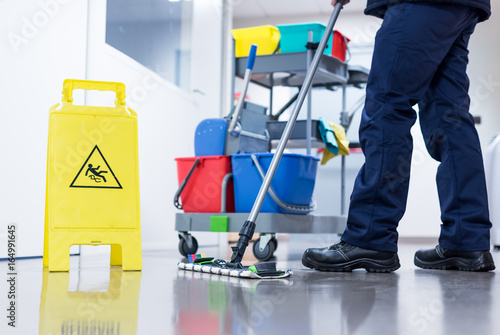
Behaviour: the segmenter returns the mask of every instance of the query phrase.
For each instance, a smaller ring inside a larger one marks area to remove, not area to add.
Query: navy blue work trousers
[[[382,251],[397,252],[397,226],[406,209],[413,145],[410,130],[418,117],[412,107],[418,103],[420,126],[429,155],[440,162],[436,176],[442,221],[439,245],[446,249],[467,251],[486,250],[490,248],[490,223],[482,155],[479,140],[473,118],[469,112],[470,98],[468,94],[469,82],[466,72],[468,60],[468,41],[478,21],[478,10],[467,6],[428,3],[402,3],[390,6],[386,13],[381,27],[376,36],[372,65],[366,89],[366,98],[359,133],[365,161],[356,179],[350,202],[347,226],[341,240],[363,248]]]

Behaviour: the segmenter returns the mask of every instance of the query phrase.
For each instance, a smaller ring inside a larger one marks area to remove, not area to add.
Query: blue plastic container
[[[281,53],[303,52],[307,51],[306,45],[308,42],[309,31],[313,31],[313,43],[319,43],[327,26],[320,23],[305,23],[303,24],[299,24],[281,25],[277,26],[281,35],[280,45],[281,49]],[[324,54],[331,55],[332,49],[332,36],[330,35]]]
[[[319,158],[304,155],[284,153],[281,159],[273,179],[271,185],[278,197],[283,201],[290,204],[306,206],[311,204],[314,188]],[[252,160],[251,154],[237,154],[231,156],[233,173],[235,204],[235,212],[250,212],[260,189],[262,182],[262,178]],[[269,213],[287,213],[296,214],[296,212],[289,211],[282,208],[267,194],[260,212]],[[254,154],[266,173],[273,157],[273,153],[262,153],[258,154]]]
[[[195,131],[195,137],[194,141],[195,145],[195,156],[213,156],[224,155],[227,126],[227,120],[219,118],[219,119],[214,118],[212,119],[205,119],[199,123]]]

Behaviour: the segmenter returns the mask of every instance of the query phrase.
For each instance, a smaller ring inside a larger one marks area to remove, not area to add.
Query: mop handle
[[[228,131],[232,135],[236,136],[238,134],[233,134],[234,129],[236,125],[237,120],[242,109],[243,103],[245,99],[251,76],[255,61],[257,49],[257,45],[252,44],[250,50],[247,62],[247,66],[245,71],[243,87],[243,91],[242,91],[236,106]]]
[[[268,191],[276,170],[294,126],[299,113],[306,96],[311,86],[313,78],[318,67],[321,58],[326,47],[327,42],[342,8],[343,4],[345,0],[339,0],[334,7],[334,9],[316,52],[307,73],[302,87],[299,93],[296,104],[288,122],[287,123],[269,167],[251,211],[247,220],[255,223],[256,220],[266,195]]]

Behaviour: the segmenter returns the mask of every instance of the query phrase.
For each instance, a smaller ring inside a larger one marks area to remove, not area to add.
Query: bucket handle
[[[66,103],[73,103],[73,90],[76,89],[92,90],[107,91],[112,91],[116,93],[115,107],[125,106],[125,85],[122,83],[116,82],[94,81],[84,80],[66,79],[63,84],[63,90],[62,92],[63,96],[62,101]]]
[[[269,186],[268,192],[272,199],[282,208],[286,210],[298,213],[307,213],[311,212],[316,209],[316,204],[314,200],[312,200],[310,205],[307,206],[291,204],[287,203],[280,199],[274,191],[272,187],[273,186]],[[265,174],[256,156],[255,155],[251,155],[253,161],[262,179],[264,180]]]
[[[174,199],[174,206],[179,209],[181,210],[183,209],[182,205],[179,201],[179,198],[185,187],[187,183],[200,161],[200,158],[197,158],[194,163],[187,175],[181,183],[178,189],[175,194]]]
[[[346,50],[347,56],[345,58],[345,63],[349,62],[352,56],[350,48],[348,44],[349,41],[346,36],[342,35],[344,42],[346,46]]]

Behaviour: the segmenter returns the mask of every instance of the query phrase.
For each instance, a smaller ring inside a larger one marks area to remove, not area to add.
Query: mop
[[[270,186],[271,182],[290,136],[303,103],[312,83],[313,78],[316,71],[330,35],[341,10],[345,0],[339,0],[335,6],[334,9],[306,75],[303,85],[300,90],[297,101],[289,120],[286,125],[260,189],[248,218],[243,225],[239,233],[239,238],[235,246],[231,247],[233,252],[230,262],[220,259],[215,259],[211,257],[191,257],[191,263],[178,262],[178,269],[219,275],[244,278],[265,279],[285,278],[293,274],[291,270],[277,270],[275,262],[265,262],[257,263],[251,266],[243,266],[241,262],[246,249],[253,236],[256,225],[256,220]],[[244,80],[246,86],[248,83],[255,56],[250,55]],[[235,123],[237,115],[233,115],[233,123]],[[244,94],[239,98],[244,100]]]

